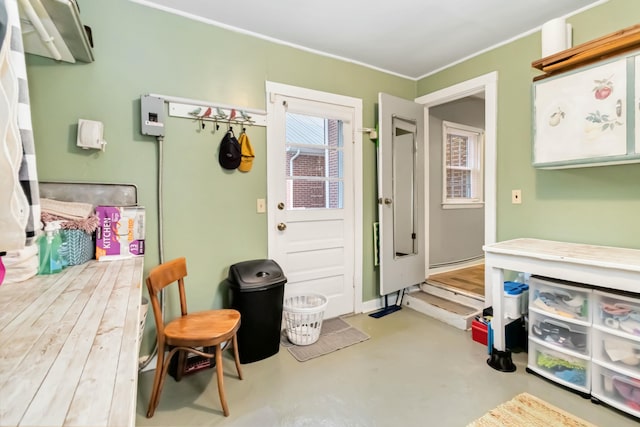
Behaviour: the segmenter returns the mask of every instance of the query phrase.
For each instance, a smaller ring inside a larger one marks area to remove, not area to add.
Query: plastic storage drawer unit
[[[528,359],[528,368],[544,376],[568,387],[573,388],[588,393],[590,390],[590,359],[587,357],[578,357],[557,351],[531,340],[529,344]]]
[[[227,280],[231,292],[231,307],[239,311],[241,315],[241,323],[238,333],[238,350],[241,363],[250,363],[264,359],[279,352],[283,308],[284,286],[287,280],[281,268],[275,261],[267,259],[240,262],[231,266]]]
[[[560,281],[536,276],[532,276],[529,281],[530,290],[529,299],[530,297],[529,310],[535,310],[564,318],[587,322],[591,321],[590,303],[591,289],[586,287],[580,287],[578,283]]]
[[[593,334],[593,356],[594,360],[599,361],[621,370],[625,370],[637,376],[640,376],[640,341],[632,340],[622,336],[599,329],[594,329]]]
[[[633,415],[640,418],[640,379],[626,374],[609,369],[598,364],[594,364],[594,380],[592,388],[592,395],[598,399],[608,404]]]
[[[548,344],[561,350],[570,350],[585,355],[590,355],[591,346],[590,343],[590,327],[564,319],[559,319],[539,313],[535,311],[530,311],[529,318],[530,337],[534,337]]]
[[[627,335],[630,338],[640,339],[640,306],[638,298],[634,298],[623,295],[594,291],[595,300],[593,318],[594,325],[599,326],[606,329],[615,330]]]

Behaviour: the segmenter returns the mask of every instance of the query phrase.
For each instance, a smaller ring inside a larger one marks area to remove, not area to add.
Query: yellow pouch
[[[241,162],[239,166],[238,165],[238,170],[242,172],[247,172],[251,170],[254,158],[255,158],[255,153],[253,148],[246,133],[243,131],[239,137],[239,141],[241,148]]]

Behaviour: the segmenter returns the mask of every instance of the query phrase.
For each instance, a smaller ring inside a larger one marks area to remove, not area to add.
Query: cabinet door
[[[627,59],[623,58],[618,60],[558,77],[542,80],[534,85],[534,132],[533,165],[539,167],[573,167],[590,163],[607,162],[627,155]]]

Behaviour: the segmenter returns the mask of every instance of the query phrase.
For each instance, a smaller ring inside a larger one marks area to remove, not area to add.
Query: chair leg
[[[157,354],[156,369],[155,371],[153,387],[149,403],[147,414],[147,418],[151,418],[154,414],[157,405],[156,398],[159,393],[160,380],[163,375],[164,357],[164,351],[160,348]]]
[[[240,364],[239,356],[238,343],[237,334],[234,334],[232,340],[235,363],[239,379],[243,380],[243,377]]]
[[[176,372],[176,381],[178,382],[182,379],[184,372],[186,368],[187,358],[187,352],[185,351],[179,351],[178,354],[178,358]]]
[[[153,410],[155,411],[159,403],[160,398],[169,368],[171,357],[170,357],[165,360],[163,365],[162,366],[162,370],[160,378],[160,383],[155,398],[154,406]]]
[[[215,346],[216,371],[217,373],[217,382],[220,400],[222,407],[225,418],[229,416],[229,411],[226,399],[224,387],[223,371],[222,360],[221,348],[220,344]]]

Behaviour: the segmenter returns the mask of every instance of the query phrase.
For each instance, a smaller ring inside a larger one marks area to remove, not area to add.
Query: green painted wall
[[[66,64],[27,54],[27,65],[40,180],[121,183],[137,184],[140,204],[147,208],[147,240],[146,271],[158,263],[156,183],[158,146],[154,138],[140,135],[140,96],[149,93],[177,96],[265,110],[265,80],[363,98],[364,127],[374,127],[378,91],[410,99],[416,95],[416,82],[355,65],[268,42],[142,6],[126,0],[81,0],[80,4],[83,23],[92,27],[95,43],[95,63]],[[226,278],[229,265],[243,260],[267,257],[266,214],[256,214],[256,198],[266,198],[266,129],[254,126],[247,131],[258,156],[250,173],[226,172],[217,164],[217,147],[225,128],[212,135],[210,125],[202,132],[188,119],[167,118],[164,148],[165,260],[186,255],[189,269],[189,302],[191,311],[223,306],[227,296],[220,284]],[[378,297],[377,273],[373,265],[371,225],[377,217],[374,143],[363,137],[364,188],[363,299],[367,301]],[[105,124],[106,153],[83,151],[75,146],[78,118],[100,120]],[[147,337],[142,349],[143,355],[152,345]],[[149,316],[146,337],[154,316]]]
[[[156,186],[158,146],[154,139],[140,135],[139,99],[142,94],[155,93],[265,109],[265,80],[363,98],[365,128],[374,126],[378,91],[409,99],[493,71],[498,70],[498,240],[524,236],[640,248],[640,229],[635,213],[640,211],[640,164],[554,171],[535,170],[531,166],[531,80],[536,74],[529,64],[540,56],[540,34],[533,34],[416,82],[276,44],[151,9],[125,0],[81,0],[82,21],[93,28],[96,62],[89,64],[65,64],[27,54],[27,64],[40,180],[53,181],[113,182],[137,184],[140,203],[147,207],[147,270],[158,263],[157,241]],[[266,215],[255,213],[255,199],[266,197],[266,170],[265,129],[256,127],[247,130],[258,156],[250,173],[225,172],[217,165],[217,147],[222,133],[211,134],[211,126],[200,132],[195,123],[185,119],[167,118],[167,132],[164,144],[165,170],[165,258],[186,256],[189,263],[190,306],[192,310],[223,306],[227,296],[220,284],[226,277],[229,265],[241,260],[267,257]],[[571,18],[576,44],[634,24],[640,14],[640,4],[633,0],[615,0]],[[375,146],[364,137],[363,300],[367,301],[378,297],[377,270],[373,267],[371,225],[376,218]],[[107,146],[105,153],[86,152],[75,146],[78,118],[104,121]],[[523,205],[510,205],[510,191],[515,187],[523,190]],[[151,348],[148,337],[143,345],[142,354]]]
[[[557,170],[536,170],[531,165],[532,123],[531,92],[532,78],[539,73],[530,64],[541,57],[540,33],[538,32],[422,79],[418,83],[418,96],[494,71],[498,70],[497,165],[497,240],[525,237],[635,248],[640,248],[640,222],[637,214],[640,210],[640,164]],[[640,2],[633,0],[613,0],[568,19],[573,27],[575,45],[600,37],[637,23],[640,15]],[[511,189],[522,189],[522,205],[511,205]]]

